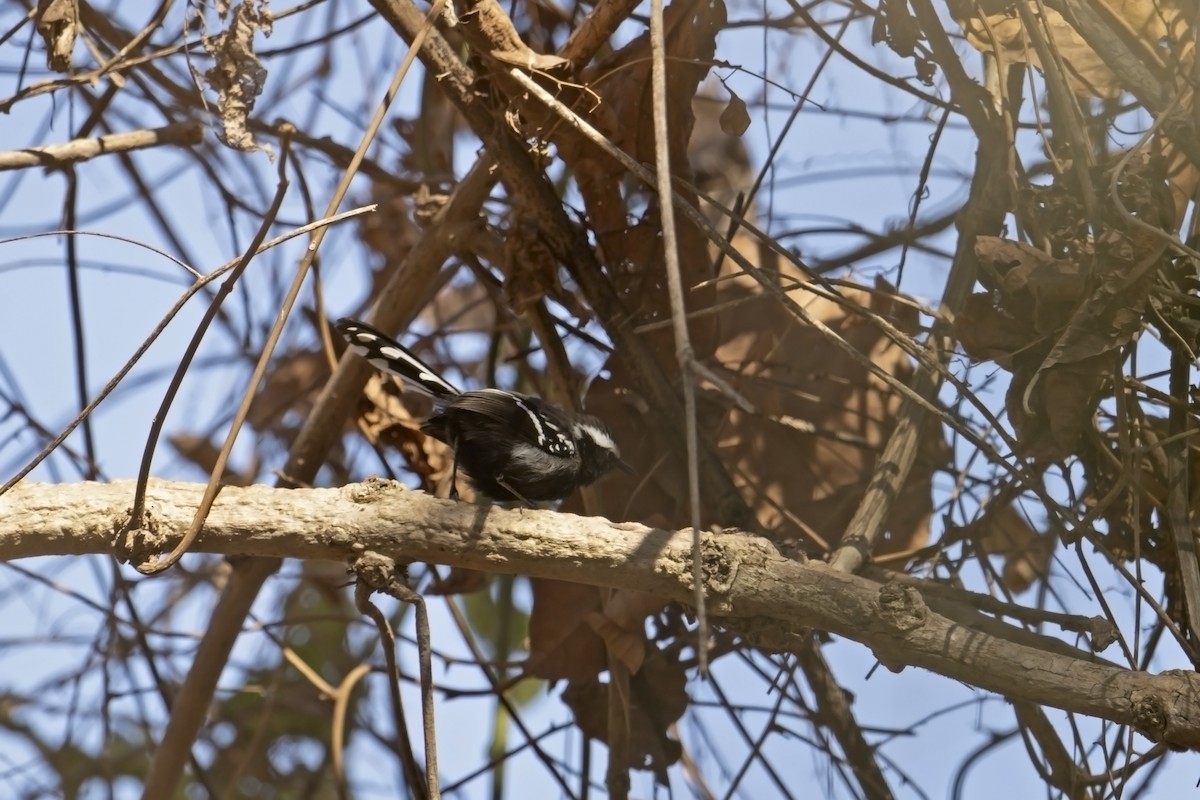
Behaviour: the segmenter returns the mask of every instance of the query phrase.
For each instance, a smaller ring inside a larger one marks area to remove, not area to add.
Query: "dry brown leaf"
[[[430,583],[423,593],[429,595],[454,595],[471,593],[484,590],[488,585],[489,577],[487,573],[476,570],[454,567],[446,575]]]
[[[723,281],[716,302],[737,304],[719,314],[720,341],[710,365],[755,405],[757,414],[746,414],[713,388],[700,393],[698,426],[716,439],[723,462],[765,534],[780,542],[799,540],[815,551],[836,544],[858,505],[901,404],[901,397],[778,303],[741,279]],[[617,440],[645,443],[630,455],[639,479],[617,475],[596,485],[604,507],[649,524],[673,528],[689,525],[686,473],[682,465],[662,456],[670,447],[657,428],[639,412],[635,399],[618,388],[627,380],[619,364],[611,364],[612,379],[592,383],[587,407],[610,422]],[[927,543],[932,472],[949,457],[938,421],[930,419],[910,481],[894,507],[878,555],[917,548]],[[903,350],[885,337],[878,327],[830,302],[797,290],[792,296],[877,365],[906,382],[912,376],[912,364]],[[888,293],[848,289],[842,292],[852,302],[894,315],[895,324],[905,327],[915,324],[916,313],[911,304],[895,303]]]
[[[247,421],[255,430],[262,432],[273,432],[286,415],[304,417],[307,413],[329,374],[328,360],[323,353],[315,351],[292,353],[274,360],[261,388],[252,401]]]
[[[764,529],[781,538],[811,539],[810,530],[831,547],[839,540],[861,498],[902,402],[901,396],[770,297],[759,294],[757,288],[726,281],[718,292],[718,302],[740,299],[746,301],[720,316],[722,337],[714,359],[720,370],[761,412],[756,416],[730,410],[721,424],[721,447],[742,491]],[[929,488],[933,470],[948,457],[938,421],[929,419],[921,453],[904,492],[894,507],[876,555],[922,547],[928,540],[927,522],[932,509]],[[874,324],[832,302],[798,291],[791,293],[806,309],[879,367],[905,382],[912,378],[910,357]],[[913,326],[916,311],[909,305],[892,303],[887,291],[842,290],[849,301],[875,311],[896,314],[895,324]],[[783,417],[808,422],[814,431],[810,433],[781,425]]]
[[[39,0],[36,18],[36,27],[46,46],[48,68],[54,72],[70,73],[72,57],[76,37],[80,30],[78,0]]]
[[[730,98],[728,103],[719,118],[721,130],[726,134],[732,136],[742,136],[748,128],[751,121],[745,101],[730,90]]]
[[[1023,455],[1043,463],[1061,461],[1069,455],[1077,452],[1082,434],[1091,424],[1096,405],[1100,398],[1100,390],[1109,376],[1112,358],[1102,355],[1076,362],[1060,364],[1046,370],[1036,382],[1032,382],[1034,370],[1033,364],[1015,370],[1006,399],[1006,408],[1011,419]]]
[[[1012,592],[1023,592],[1035,582],[1047,577],[1053,549],[1052,540],[1029,525],[1025,518],[1013,503],[994,508],[989,508],[983,519],[979,521],[976,531],[976,543],[985,555],[1003,557],[1004,563],[1002,574],[1003,585]]]
[[[202,41],[205,49],[216,63],[203,74],[209,87],[218,93],[218,110],[222,125],[220,139],[231,148],[247,152],[267,149],[257,144],[248,126],[248,119],[265,85],[268,73],[255,53],[254,40],[257,34],[270,35],[274,19],[264,3],[253,0],[244,0],[237,7],[227,29],[212,37],[204,37]]]
[[[602,606],[600,591],[595,587],[544,579],[530,579],[534,602],[529,621],[529,659],[527,668],[532,674],[553,681],[563,679],[587,683],[608,668],[604,642],[584,620],[589,613],[598,612]]]
[[[630,631],[614,622],[606,616],[598,612],[589,612],[585,617],[585,621],[603,640],[609,654],[622,662],[631,674],[636,674],[644,662],[646,650],[646,642],[644,633]]]
[[[980,237],[974,246],[980,263],[980,279],[992,292],[971,297],[954,324],[965,351],[974,358],[993,360],[1014,373],[1005,401],[1023,454],[1041,461],[1057,461],[1077,451],[1081,435],[1088,427],[1101,389],[1113,365],[1111,354],[1129,343],[1142,328],[1148,298],[1165,250],[1166,238],[1128,223],[1114,208],[1103,221],[1109,224],[1094,240],[1071,246],[1072,258],[1053,258],[1033,246],[994,237]],[[1123,202],[1144,221],[1162,219],[1170,214],[1163,178],[1154,158],[1136,162],[1124,171],[1120,188]]]
[[[1030,245],[997,237],[981,236],[976,239],[975,251],[985,275],[993,274],[999,277],[994,286],[1006,295],[1016,295],[1022,292],[1028,293],[1032,306],[1028,319],[1038,333],[1049,333],[1061,329],[1063,321],[1078,304],[1086,290],[1086,280],[1076,262],[1068,259],[1057,259]]]
[[[642,631],[645,618],[660,611],[665,605],[661,597],[648,593],[629,590],[610,591],[604,605],[603,612],[604,616],[618,625],[628,630]]]
[[[453,462],[451,451],[446,445],[423,434],[419,429],[419,421],[428,417],[432,406],[429,399],[415,392],[401,393],[396,380],[376,373],[368,379],[359,407],[358,429],[372,445],[401,453],[410,471],[419,476],[424,486],[435,489],[448,488]],[[464,496],[471,497],[470,486],[463,485]],[[408,407],[411,402],[415,411]]]
[[[640,669],[648,646],[645,630],[645,619],[665,606],[661,597],[634,591],[613,591],[549,580],[534,580],[533,585],[534,603],[530,621],[530,669],[535,675],[552,680],[563,678],[576,680],[593,676],[607,668],[605,644],[634,674]]]
[[[681,717],[688,704],[685,669],[673,658],[656,649],[646,660],[642,670],[629,678],[629,716],[630,760],[629,767],[652,771],[665,782],[666,768],[677,761],[681,753],[680,744],[668,735],[669,727]],[[572,684],[563,691],[562,699],[572,709],[577,724],[587,735],[608,743],[608,697],[610,686],[597,680],[586,683]]]
[[[205,437],[188,434],[176,434],[169,437],[168,441],[182,458],[196,466],[206,474],[212,474],[221,449]],[[239,472],[227,464],[220,479],[223,484],[234,486],[251,486],[257,477],[259,468],[259,459],[257,454],[253,454],[250,463],[245,470]]]
[[[1040,369],[1044,370],[1056,364],[1079,361],[1111,351],[1128,343],[1133,336],[1141,330],[1145,306],[1157,267],[1166,248],[1167,237],[1141,236],[1134,239],[1111,232],[1101,237],[1093,280],[1099,279],[1099,284],[1070,320]]]
[[[1092,96],[1112,99],[1120,96],[1123,90],[1120,80],[1060,13],[1035,0],[1027,0],[1027,8],[1038,19],[1043,21],[1042,35],[1056,51],[1066,67],[1065,77],[1073,92],[1081,96]],[[981,18],[977,16],[961,17],[957,20],[966,33],[967,41],[982,52],[991,53],[999,48],[1010,63],[1028,63],[1041,69],[1041,61],[1018,15],[1006,11]],[[1124,26],[1132,37],[1139,39],[1147,52],[1157,51],[1161,39],[1178,30],[1176,22],[1181,20],[1179,9],[1168,0],[1095,0],[1097,6],[1107,10],[1115,24]]]
[[[1049,41],[1068,67],[1065,73],[1066,82],[1076,94],[1113,99],[1120,96],[1123,90],[1117,78],[1074,28],[1054,9],[1046,9],[1042,36]],[[999,47],[1008,63],[1028,63],[1041,70],[1041,61],[1019,17],[999,14],[987,17],[987,25],[974,17],[960,21],[966,34],[967,41],[982,52],[989,53]],[[1031,0],[1028,4],[1032,12],[1042,19],[1037,3]]]
[[[1030,344],[1030,328],[1018,319],[997,307],[989,294],[977,293],[968,297],[961,312],[956,316],[954,324],[955,335],[965,352],[973,359],[980,361],[989,360],[1011,370],[1013,366],[1013,356]]]

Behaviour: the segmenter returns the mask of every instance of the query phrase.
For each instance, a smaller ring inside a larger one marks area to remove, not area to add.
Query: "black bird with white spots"
[[[629,471],[607,426],[594,416],[569,412],[536,397],[494,388],[462,392],[392,338],[362,322],[344,317],[336,325],[352,350],[380,370],[401,378],[406,384],[432,397],[438,409],[420,428],[423,432],[449,445],[455,453],[454,475],[461,466],[479,492],[496,501],[519,501],[529,504],[563,499],[582,486],[590,485],[615,467]],[[458,495],[452,484],[452,496]]]

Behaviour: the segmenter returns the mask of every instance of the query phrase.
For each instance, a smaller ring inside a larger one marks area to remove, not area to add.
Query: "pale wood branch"
[[[42,166],[51,168],[89,159],[102,155],[166,145],[191,146],[199,144],[203,137],[203,126],[200,122],[188,121],[169,125],[162,128],[131,131],[110,134],[98,137],[77,139],[59,144],[34,147],[12,151],[0,151],[0,171]]]
[[[949,601],[910,583],[879,582],[833,570],[824,564],[786,559],[764,538],[734,533],[703,536],[705,588],[712,613],[737,629],[740,619],[759,623],[765,617],[784,629],[817,628],[866,644],[889,669],[919,666],[963,682],[1015,698],[1132,725],[1150,739],[1179,747],[1200,747],[1200,676],[1183,670],[1155,675],[1127,670],[1063,643],[987,617],[960,600]],[[510,510],[441,500],[380,481],[333,489],[227,488],[221,493],[195,549],[209,553],[349,561],[368,549],[408,561],[425,561],[496,572],[514,573],[648,592],[685,605],[692,601],[691,531],[670,531],[546,511]],[[0,498],[0,559],[113,553],[123,558],[139,558],[168,549],[186,529],[203,489],[200,485],[154,481],[148,494],[149,540],[114,542],[114,531],[122,530],[133,490],[132,482],[55,485],[22,483]]]

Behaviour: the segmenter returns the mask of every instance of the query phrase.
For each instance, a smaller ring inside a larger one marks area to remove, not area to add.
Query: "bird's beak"
[[[627,474],[632,476],[636,476],[636,472],[632,466],[620,459],[618,459],[615,466]]]

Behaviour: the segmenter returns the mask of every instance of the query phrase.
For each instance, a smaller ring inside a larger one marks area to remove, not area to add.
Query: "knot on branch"
[[[928,617],[928,607],[915,587],[892,583],[881,587],[878,594],[879,618],[890,628],[901,633],[906,633],[922,626]]]
[[[359,583],[356,600],[361,610],[367,613],[364,608],[370,593],[374,591],[382,592],[402,601],[412,603],[421,603],[420,596],[408,584],[407,563],[399,563],[393,558],[374,551],[366,550],[355,557],[351,564],[351,570],[358,576]]]
[[[401,573],[399,583],[406,583],[407,577],[406,571],[403,566],[398,569],[395,559],[374,551],[365,551],[356,557],[351,564],[351,568],[361,582],[367,585],[371,590],[386,592],[391,592],[393,584],[397,582],[397,572]]]
[[[167,536],[159,530],[159,524],[148,506],[137,520],[132,517],[132,510],[128,509],[114,519],[110,544],[114,556],[119,562],[133,565],[140,572],[152,566],[157,561],[159,554],[168,548]]]
[[[367,505],[389,498],[390,493],[405,487],[400,483],[373,476],[359,483],[347,485],[343,490],[350,501],[358,504]]]
[[[725,595],[730,591],[738,569],[740,558],[726,549],[716,545],[717,535],[712,532],[701,533],[701,557],[706,595]]]
[[[1133,723],[1136,729],[1152,741],[1158,742],[1163,741],[1167,732],[1170,714],[1167,703],[1160,694],[1149,692],[1135,692],[1132,699]]]

